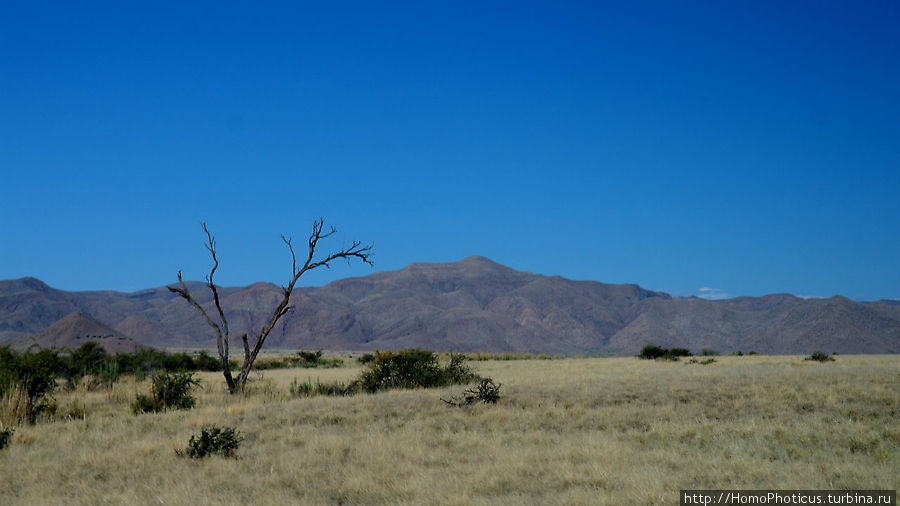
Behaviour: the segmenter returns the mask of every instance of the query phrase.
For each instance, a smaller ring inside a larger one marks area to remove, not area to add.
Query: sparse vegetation
[[[193,458],[203,458],[213,455],[220,455],[224,457],[233,457],[235,452],[239,447],[244,438],[240,434],[234,427],[227,427],[210,426],[201,429],[201,433],[198,435],[191,436],[187,446],[184,450],[176,450],[176,454]]]
[[[497,361],[520,360],[549,360],[562,359],[563,357],[544,354],[517,353],[507,352],[499,353],[480,352],[476,353],[467,353],[463,354],[470,360],[475,361]]]
[[[291,383],[289,391],[292,397],[308,397],[320,395],[331,396],[339,396],[352,395],[352,391],[344,382],[323,383],[318,378],[314,384],[309,378],[306,382],[301,383],[295,377]]]
[[[501,400],[471,409],[450,409],[441,400],[468,387],[388,391],[373,395],[292,397],[287,393],[298,369],[266,371],[266,392],[229,396],[218,373],[196,373],[202,384],[194,389],[196,408],[135,417],[128,412],[136,390],[149,392],[150,380],[137,382],[131,374],[121,377],[108,391],[60,390],[54,394],[62,413],[74,406],[88,414],[84,420],[53,417],[42,423],[18,428],[0,457],[0,492],[4,505],[36,504],[181,503],[188,497],[201,504],[253,504],[261,500],[294,504],[637,504],[673,504],[686,483],[726,485],[746,489],[897,489],[900,464],[900,438],[895,411],[900,402],[900,357],[847,355],[825,367],[799,366],[804,356],[716,357],[715,367],[666,366],[650,361],[622,358],[545,361],[487,361],[471,364],[479,375],[502,380]],[[241,461],[213,457],[203,462],[174,456],[175,447],[185,451],[189,438],[210,425],[237,428],[245,439],[235,453]],[[365,367],[317,369],[310,382],[349,384]]]
[[[291,368],[330,368],[341,367],[345,364],[343,359],[336,357],[327,358],[323,356],[323,351],[319,350],[314,352],[302,351],[298,352],[296,356],[273,358],[260,358],[255,365],[256,370],[265,370]]]

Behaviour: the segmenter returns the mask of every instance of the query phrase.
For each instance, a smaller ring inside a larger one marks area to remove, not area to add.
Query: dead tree
[[[329,268],[331,262],[341,259],[351,260],[355,258],[373,266],[371,259],[373,244],[363,245],[358,241],[353,241],[349,246],[318,260],[314,259],[319,241],[336,233],[335,227],[329,227],[329,231],[324,231],[324,220],[320,219],[313,223],[312,232],[308,241],[308,254],[304,263],[298,269],[297,258],[290,238],[280,236],[292,255],[292,277],[289,283],[281,288],[283,296],[269,321],[255,337],[255,343],[251,349],[246,332],[241,336],[244,352],[244,363],[236,380],[232,375],[229,365],[229,348],[230,332],[225,314],[222,308],[217,288],[213,279],[219,264],[216,253],[215,238],[208,229],[205,223],[201,223],[208,240],[206,247],[212,255],[213,265],[209,274],[206,278],[207,284],[212,293],[218,320],[217,322],[192,296],[179,270],[177,276],[180,287],[168,287],[169,291],[177,294],[188,301],[203,317],[215,332],[218,352],[225,378],[230,394],[243,389],[255,361],[266,339],[279,320],[291,310],[290,297],[296,283],[305,272],[321,267]]]

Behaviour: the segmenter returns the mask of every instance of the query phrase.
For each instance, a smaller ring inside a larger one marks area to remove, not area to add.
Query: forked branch
[[[350,246],[328,255],[324,259],[314,260],[319,241],[336,233],[336,229],[332,227],[324,233],[324,220],[320,218],[314,222],[308,242],[308,253],[304,264],[298,270],[296,254],[290,238],[282,236],[282,240],[287,246],[290,252],[292,260],[292,277],[289,283],[282,288],[283,296],[267,325],[265,325],[257,336],[256,341],[245,362],[238,379],[239,386],[243,386],[255,360],[259,353],[266,339],[279,320],[289,312],[292,308],[289,304],[292,292],[299,278],[306,272],[323,266],[329,269],[330,263],[338,259],[346,259],[349,263],[354,257],[369,265],[374,265],[371,259],[373,248],[372,244],[364,245],[359,241],[353,241]]]
[[[232,377],[229,367],[229,345],[230,333],[226,317],[221,305],[218,291],[213,279],[219,264],[216,253],[215,238],[208,229],[205,223],[201,223],[208,240],[206,247],[212,256],[213,265],[207,278],[207,284],[212,292],[219,322],[215,321],[203,307],[194,299],[182,277],[181,271],[177,272],[180,287],[167,287],[171,292],[176,293],[187,300],[193,307],[199,311],[205,320],[215,331],[219,355],[227,385],[231,393],[243,388],[255,361],[266,339],[281,318],[291,310],[290,299],[293,290],[298,280],[305,272],[321,267],[330,268],[330,263],[339,259],[345,259],[349,262],[354,258],[372,266],[373,244],[364,245],[358,241],[354,241],[348,246],[317,260],[315,258],[319,241],[336,233],[336,229],[331,227],[326,231],[324,227],[324,220],[320,218],[314,222],[308,242],[308,252],[303,265],[298,268],[297,257],[290,238],[282,236],[282,240],[288,248],[292,259],[292,275],[288,284],[282,287],[282,299],[276,307],[270,319],[257,335],[252,350],[246,334],[241,335],[244,352],[244,363],[236,380]]]

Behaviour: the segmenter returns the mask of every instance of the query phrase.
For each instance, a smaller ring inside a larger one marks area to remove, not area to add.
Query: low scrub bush
[[[451,355],[448,363],[444,365],[440,363],[436,354],[430,351],[414,349],[392,352],[376,352],[368,368],[350,385],[351,389],[372,393],[384,390],[402,388],[427,388],[469,383],[477,378],[466,363],[466,357],[458,354]]]
[[[663,348],[657,345],[648,344],[642,348],[641,353],[637,356],[638,358],[651,360],[656,359],[660,359],[677,361],[681,357],[687,357],[692,356],[692,353],[688,350],[684,348],[675,348],[669,349]]]
[[[191,409],[196,402],[192,394],[193,387],[200,384],[198,379],[193,378],[193,373],[157,373],[152,379],[151,397],[138,393],[132,407],[132,411],[136,414],[150,412],[157,412],[169,409]]]
[[[203,458],[215,454],[227,457],[233,457],[235,452],[239,447],[243,439],[242,435],[234,428],[230,427],[225,427],[209,426],[201,429],[201,434],[191,436],[187,446],[184,450],[176,450],[176,454],[193,458]]]
[[[820,351],[816,351],[809,356],[803,360],[810,361],[825,362],[836,361],[833,357],[826,354]]]

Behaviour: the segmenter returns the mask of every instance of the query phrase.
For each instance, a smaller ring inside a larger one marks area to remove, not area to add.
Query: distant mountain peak
[[[486,257],[478,255],[471,255],[460,260],[449,262],[415,262],[408,265],[407,269],[454,269],[461,269],[475,271],[496,271],[515,272],[515,270],[509,267],[494,261]]]
[[[36,344],[41,347],[48,348],[77,348],[83,343],[93,341],[98,343],[110,352],[126,350],[130,351],[141,346],[132,339],[121,334],[87,313],[80,311],[76,311],[65,316],[40,332],[35,334],[14,340],[12,345],[23,348]]]
[[[53,289],[51,287],[39,279],[30,276],[17,279],[0,281],[0,283],[8,284],[17,288],[26,290],[44,292],[45,292]]]

